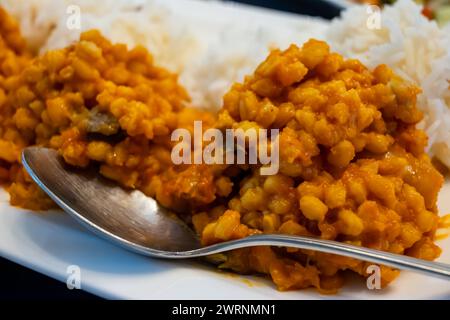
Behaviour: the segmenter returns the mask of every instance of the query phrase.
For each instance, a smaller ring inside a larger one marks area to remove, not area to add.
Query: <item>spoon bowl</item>
[[[162,251],[173,252],[193,250],[200,248],[200,242],[196,234],[183,222],[176,216],[161,206],[153,199],[136,190],[126,190],[97,174],[92,170],[87,170],[71,167],[65,163],[55,150],[37,147],[30,147],[23,151],[23,164],[35,182],[65,211],[97,234],[135,251],[142,252]]]

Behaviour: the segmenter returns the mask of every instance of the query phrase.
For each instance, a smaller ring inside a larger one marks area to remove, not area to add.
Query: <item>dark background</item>
[[[60,282],[47,277],[4,259],[0,259],[0,299],[45,299],[81,300],[99,299],[99,298],[81,290],[68,290],[65,283]],[[273,9],[316,16],[331,19],[339,14],[340,9],[328,3],[317,0],[233,0],[233,2],[238,2],[265,7]]]

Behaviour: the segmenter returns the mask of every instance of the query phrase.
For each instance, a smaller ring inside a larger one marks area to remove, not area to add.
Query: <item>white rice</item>
[[[450,167],[450,94],[449,86],[450,72],[450,25],[441,30],[434,21],[430,21],[421,14],[422,7],[409,0],[398,0],[395,5],[385,7],[381,14],[381,29],[371,30],[366,26],[368,15],[366,6],[357,6],[345,11],[342,17],[333,21],[327,32],[327,38],[333,49],[348,57],[357,58],[371,68],[383,63],[388,65],[400,76],[419,85],[422,89],[418,102],[420,109],[424,112],[425,118],[419,125],[426,131],[429,137],[428,151],[431,156],[435,156],[448,167]]]

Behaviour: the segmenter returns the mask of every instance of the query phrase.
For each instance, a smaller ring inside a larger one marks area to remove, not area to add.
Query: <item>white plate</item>
[[[64,282],[68,279],[68,267],[75,265],[81,269],[81,289],[106,298],[135,299],[312,299],[335,298],[412,299],[429,298],[450,299],[450,289],[447,282],[407,272],[403,273],[388,289],[380,291],[371,291],[366,288],[364,281],[355,279],[335,296],[322,296],[312,289],[300,291],[282,292],[277,291],[271,282],[262,278],[238,276],[218,271],[212,267],[190,261],[166,261],[147,258],[127,251],[93,235],[62,212],[37,213],[11,207],[8,203],[6,193],[0,189],[0,256]],[[170,0],[169,3],[186,12],[195,13],[195,18],[207,16],[211,19],[237,19],[243,21],[254,19],[262,19],[268,23],[286,23],[293,24],[302,20],[299,16],[246,7],[225,5],[218,3],[176,1]],[[439,204],[442,213],[450,212],[450,182],[447,182],[440,195]],[[439,261],[450,263],[450,238],[439,243],[444,251]]]

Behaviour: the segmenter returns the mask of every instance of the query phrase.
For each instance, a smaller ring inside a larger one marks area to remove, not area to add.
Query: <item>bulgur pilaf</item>
[[[10,193],[11,204],[34,210],[45,210],[55,205],[32,181],[20,164],[20,152],[25,146],[38,145],[57,149],[67,163],[79,167],[99,164],[99,173],[125,187],[140,190],[181,215],[199,234],[204,245],[235,239],[258,233],[279,233],[323,238],[433,260],[439,256],[440,250],[433,242],[439,220],[436,203],[443,179],[424,151],[428,137],[414,126],[423,118],[416,106],[416,97],[420,89],[402,80],[383,64],[371,71],[356,60],[347,60],[330,50],[324,41],[310,40],[300,48],[294,45],[284,51],[276,50],[242,83],[235,84],[224,97],[223,107],[218,115],[186,107],[189,95],[177,82],[177,75],[155,65],[152,57],[143,46],[129,50],[125,45],[111,43],[96,30],[83,33],[79,41],[64,49],[54,50],[33,58],[27,53],[16,23],[0,7],[0,179]],[[170,133],[177,128],[192,129],[194,120],[203,120],[203,128],[280,128],[280,172],[271,176],[260,176],[258,165],[173,165],[170,156],[171,148]],[[242,273],[268,274],[280,290],[314,287],[325,293],[334,292],[343,285],[343,274],[347,269],[366,277],[367,263],[339,256],[291,248],[257,247],[237,250],[221,255],[222,267]],[[382,266],[382,281],[385,286],[397,276],[399,271]]]
[[[269,56],[243,84],[237,84],[224,96],[224,106],[218,117],[217,126],[221,128],[253,127],[258,128],[280,128],[280,171],[277,175],[265,177],[260,175],[256,166],[241,182],[238,193],[225,205],[194,215],[193,222],[205,245],[246,236],[254,232],[279,233],[317,237],[433,260],[439,256],[440,250],[432,241],[439,222],[436,205],[437,196],[444,179],[433,166],[424,151],[427,141],[426,135],[414,126],[423,117],[416,107],[416,96],[421,90],[395,76],[387,66],[381,65],[371,71],[355,60],[344,60],[340,55],[330,52],[326,43],[310,39],[301,49],[294,45],[285,51],[275,50]],[[325,291],[337,289],[342,282],[342,270],[351,270],[365,276],[368,264],[349,258],[290,248],[252,248],[233,251],[227,256],[223,266],[241,272],[257,272],[269,274],[280,290],[296,289],[314,286]],[[382,267],[383,286],[394,279],[398,272],[390,268]]]

